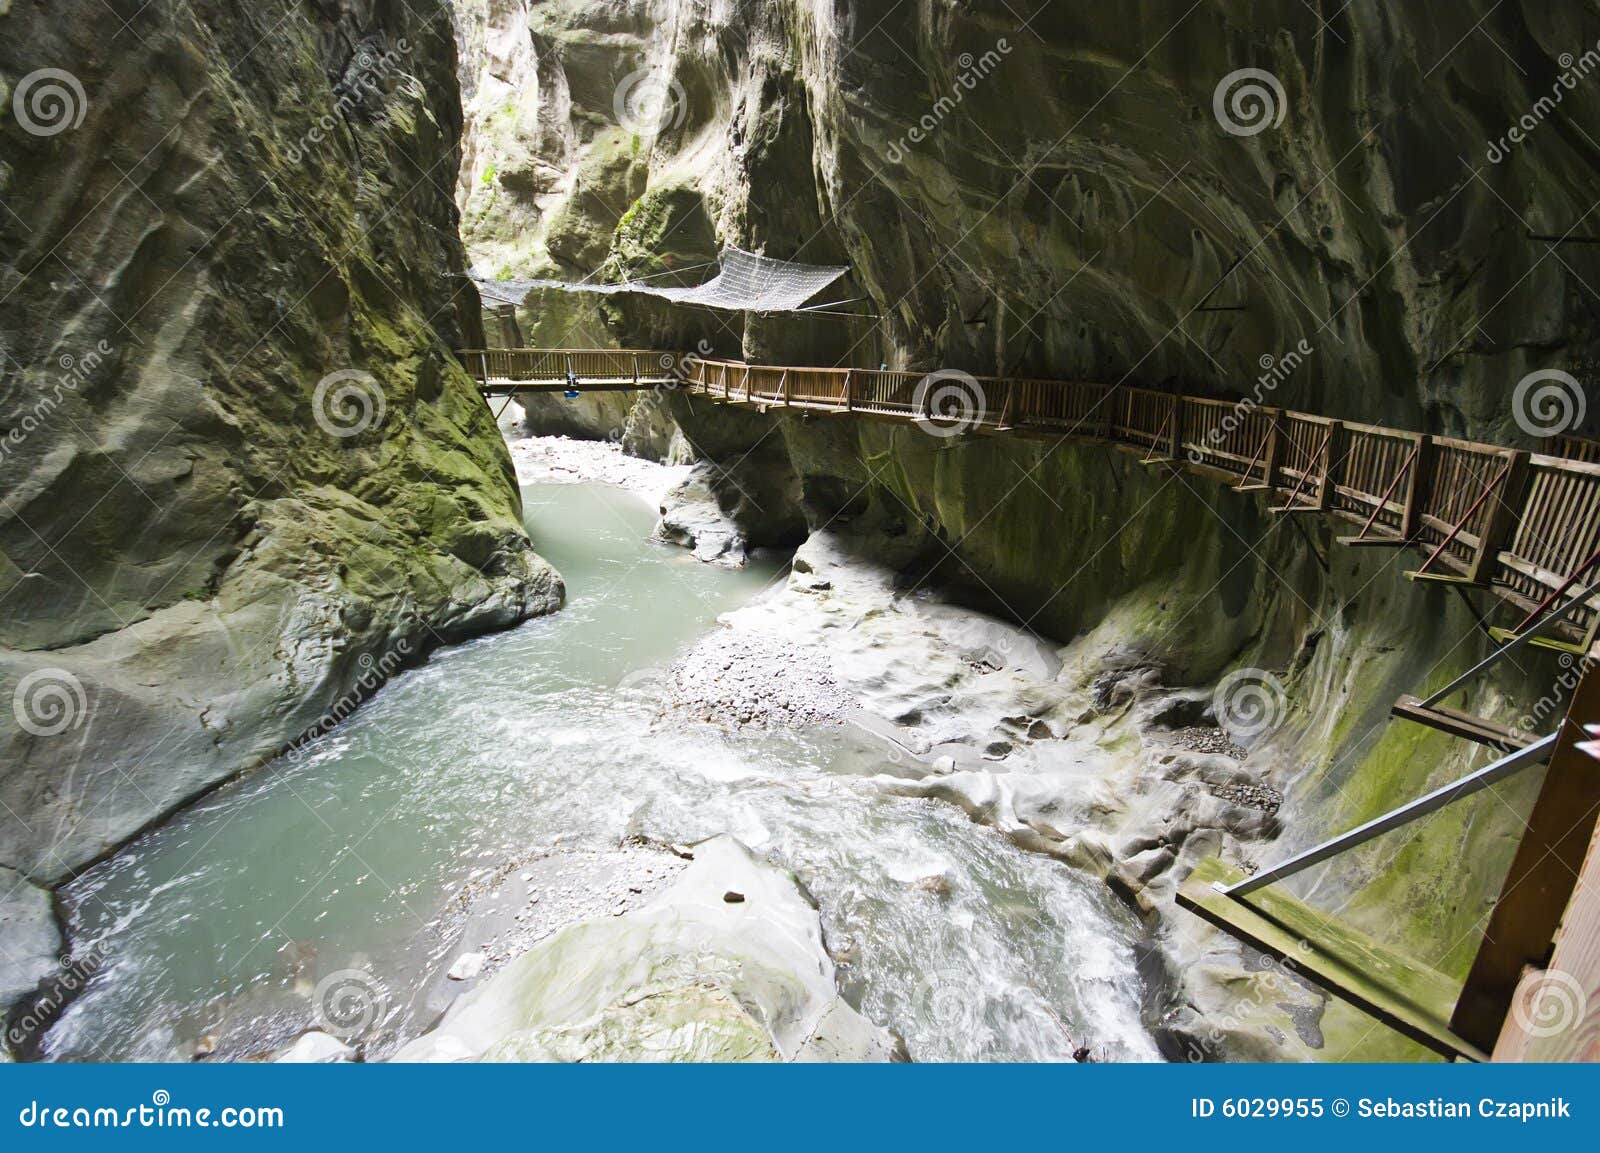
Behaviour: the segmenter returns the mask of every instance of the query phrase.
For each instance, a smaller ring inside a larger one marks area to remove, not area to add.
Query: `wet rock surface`
[[[720,837],[691,847],[692,860],[662,892],[601,917],[569,925],[520,954],[495,975],[453,1004],[437,1027],[400,1051],[395,1059],[405,1061],[645,1060],[690,1061],[889,1060],[897,1050],[893,1037],[864,1018],[839,997],[817,914],[791,875],[762,863],[733,838]]]
[[[57,927],[49,893],[12,870],[0,866],[0,936],[5,964],[0,967],[0,1023],[8,1007],[37,988],[58,969],[63,940]],[[0,1040],[0,1049],[7,1049],[6,1043]]]
[[[608,916],[619,916],[644,905],[683,871],[691,858],[669,848],[640,842],[609,849],[546,847],[492,869],[486,869],[468,883],[438,927],[444,940],[452,942],[445,980],[468,987],[499,972],[510,961],[556,931],[585,920]],[[461,990],[436,983],[428,1002],[437,1009],[446,1006]],[[450,972],[466,955],[479,958],[472,973],[453,977]]]

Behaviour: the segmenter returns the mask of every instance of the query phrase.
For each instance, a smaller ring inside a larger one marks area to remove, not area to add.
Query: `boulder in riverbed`
[[[621,916],[587,920],[546,938],[454,1004],[438,1027],[401,1050],[396,1061],[700,1061],[889,1060],[897,1047],[891,1034],[868,1021],[840,998],[817,911],[791,874],[756,859],[742,843],[724,835],[694,847],[695,860],[672,887],[642,908]],[[726,901],[729,891],[744,895],[742,902]]]

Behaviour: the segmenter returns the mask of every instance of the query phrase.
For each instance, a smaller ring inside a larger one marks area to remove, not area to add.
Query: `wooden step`
[[[1513,752],[1531,745],[1537,738],[1470,714],[1440,705],[1426,706],[1415,696],[1406,695],[1400,697],[1391,708],[1392,715],[1504,752]]]
[[[1295,503],[1297,504],[1270,507],[1268,511],[1274,514],[1305,513],[1316,513],[1325,511],[1316,504],[1304,503]]]
[[[1586,651],[1583,644],[1563,641],[1556,637],[1548,636],[1540,636],[1526,642],[1531,646],[1573,655],[1581,655]],[[1494,625],[1489,631],[1491,638],[1503,645],[1520,635],[1514,630]]]
[[[1341,536],[1336,539],[1338,544],[1351,547],[1404,547],[1414,542],[1405,538],[1397,536]]]
[[[1459,991],[1460,983],[1392,949],[1288,895],[1270,888],[1233,898],[1217,889],[1246,879],[1243,872],[1213,857],[1202,860],[1179,888],[1177,903],[1229,934],[1273,958],[1395,1030],[1447,1058],[1487,1061],[1487,1054],[1451,1032],[1448,1025]]]
[[[1465,587],[1486,589],[1490,587],[1487,582],[1475,581],[1465,575],[1416,571],[1408,571],[1404,573],[1406,579],[1416,582],[1431,582],[1457,585]]]
[[[1261,483],[1251,483],[1247,484],[1240,484],[1233,487],[1233,491],[1240,493],[1247,493],[1261,491],[1268,491],[1271,486]]]

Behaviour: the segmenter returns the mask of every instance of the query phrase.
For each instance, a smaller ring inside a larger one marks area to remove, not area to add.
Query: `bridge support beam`
[[[1498,900],[1488,920],[1484,938],[1464,986],[1451,1023],[1453,1031],[1483,1048],[1493,1050],[1525,968],[1543,968],[1575,887],[1600,811],[1600,766],[1578,748],[1585,736],[1579,719],[1600,717],[1600,675],[1587,675],[1578,683],[1539,793]]]

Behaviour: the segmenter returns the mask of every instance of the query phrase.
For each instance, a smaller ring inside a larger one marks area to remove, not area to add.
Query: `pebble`
[[[1247,755],[1246,751],[1235,743],[1224,729],[1214,727],[1192,726],[1176,731],[1173,735],[1174,740],[1182,747],[1191,751],[1227,755],[1243,761]]]
[[[667,705],[695,719],[715,723],[772,728],[842,723],[855,706],[855,698],[834,680],[826,653],[815,648],[741,630],[723,629],[701,641],[671,665],[667,679]]]
[[[1270,814],[1276,813],[1282,805],[1283,795],[1277,790],[1265,785],[1247,784],[1237,784],[1215,787],[1210,791],[1219,798],[1244,807],[1264,811]]]
[[[480,952],[469,952],[459,956],[446,974],[449,980],[460,981],[470,980],[476,977],[482,972],[485,962],[485,955]]]

